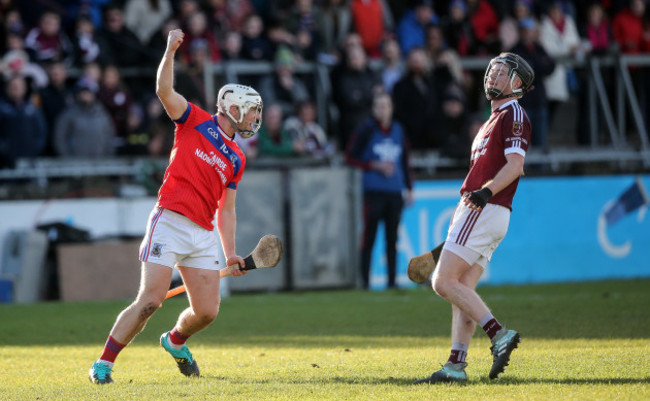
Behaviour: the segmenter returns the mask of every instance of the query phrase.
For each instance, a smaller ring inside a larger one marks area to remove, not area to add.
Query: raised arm
[[[175,91],[173,87],[174,77],[174,57],[176,52],[182,43],[184,38],[184,34],[181,29],[176,29],[169,32],[167,46],[166,50],[158,67],[156,85],[156,94],[161,101],[169,117],[173,120],[179,119],[187,109],[188,103],[184,97]]]

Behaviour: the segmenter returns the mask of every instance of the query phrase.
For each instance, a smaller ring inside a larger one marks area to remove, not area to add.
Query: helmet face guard
[[[491,60],[486,70],[484,78],[484,89],[487,100],[503,99],[513,97],[519,98],[529,91],[533,89],[532,85],[534,78],[534,72],[528,63],[521,57],[513,53],[502,53]],[[490,83],[490,77],[494,75],[497,77],[507,75],[507,83],[500,89]],[[521,84],[516,90],[513,86],[515,76],[521,80]],[[511,88],[511,94],[505,95],[503,93],[508,86]]]
[[[263,102],[259,93],[252,88],[247,86],[235,84],[227,84],[222,87],[218,94],[217,108],[219,112],[227,116],[231,124],[243,138],[249,138],[256,134],[262,123]],[[252,108],[256,110],[256,116],[255,121],[248,124],[242,124],[245,117]],[[231,106],[236,106],[239,111],[239,117],[235,118],[231,112]]]
[[[240,118],[237,120],[234,119],[229,110],[226,113],[226,114],[230,120],[235,122],[236,127],[241,137],[245,138],[249,138],[256,134],[260,128],[262,123],[262,114],[263,106],[260,104],[246,103],[240,107]],[[256,116],[255,121],[248,124],[244,124],[243,128],[241,123],[242,123],[246,114],[252,109],[256,109]]]

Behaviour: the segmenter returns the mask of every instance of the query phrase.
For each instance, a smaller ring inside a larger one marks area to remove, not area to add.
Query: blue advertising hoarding
[[[481,281],[486,284],[508,284],[595,280],[617,278],[650,277],[650,218],[647,214],[647,190],[650,186],[650,175],[637,176],[610,176],[558,178],[525,178],[521,180],[513,202],[513,208],[508,233],[491,260]],[[407,279],[406,270],[409,258],[430,250],[445,239],[449,221],[458,202],[461,180],[441,180],[437,181],[422,181],[415,183],[415,203],[404,210],[398,239],[398,285],[402,287],[416,286]],[[386,287],[383,227],[378,231],[374,249],[370,285],[374,290]]]

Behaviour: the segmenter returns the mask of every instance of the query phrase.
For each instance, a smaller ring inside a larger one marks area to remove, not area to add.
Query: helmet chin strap
[[[232,116],[230,112],[229,111],[223,113],[227,118],[231,126],[234,130],[236,132],[240,132],[241,134],[241,129],[236,125],[238,124]]]
[[[503,95],[503,90],[499,91],[492,89],[492,91],[497,92],[498,92],[498,95],[490,96],[489,100],[498,100],[512,98],[517,98],[522,96],[523,94],[521,90],[515,93],[514,91],[515,91],[512,87],[515,77],[513,74],[508,84],[509,86],[510,84],[511,92],[509,95]],[[489,88],[487,92],[490,92]]]
[[[232,117],[231,118],[230,113],[219,112],[219,114],[220,114],[224,115],[227,119],[231,127],[233,128],[235,132],[239,132],[239,128],[238,128],[236,123]],[[234,139],[234,134],[233,137]]]

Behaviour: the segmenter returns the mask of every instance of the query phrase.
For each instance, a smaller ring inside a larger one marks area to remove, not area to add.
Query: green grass
[[[449,357],[450,306],[427,288],[381,292],[335,291],[296,293],[235,295],[223,301],[220,316],[211,326],[191,339],[190,346],[202,370],[202,379],[187,379],[179,374],[173,360],[158,345],[159,334],[171,328],[179,312],[187,305],[184,297],[166,301],[141,334],[119,355],[113,376],[117,383],[109,386],[93,386],[87,379],[87,370],[99,354],[116,315],[130,302],[47,303],[32,305],[0,305],[0,400],[326,400],[650,400],[650,280],[636,280],[527,286],[479,287],[479,291],[501,321],[522,333],[522,345],[513,353],[511,364],[497,381],[486,378],[491,365],[488,339],[479,328],[469,349],[467,372],[471,381],[466,385],[411,385],[414,379],[427,376]]]

